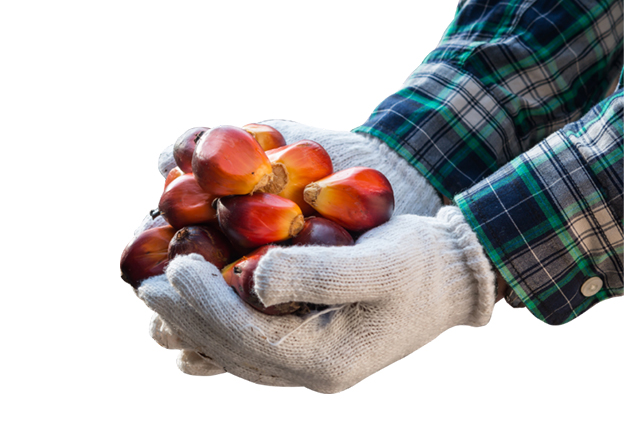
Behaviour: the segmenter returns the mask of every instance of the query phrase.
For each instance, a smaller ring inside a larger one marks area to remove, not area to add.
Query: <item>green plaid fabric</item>
[[[621,93],[599,104],[614,89],[623,68],[623,14],[621,1],[550,0],[526,1],[461,0],[456,15],[438,46],[406,81],[403,88],[383,101],[364,124],[353,131],[378,136],[424,174],[434,187],[450,199],[459,194],[456,201],[479,236],[487,253],[517,294],[537,317],[553,325],[567,322],[597,302],[622,293],[622,130]],[[602,290],[589,299],[579,292],[583,281],[596,275],[604,282]]]
[[[612,90],[622,69],[622,1],[541,0],[537,1],[517,1],[470,0],[460,2],[456,16],[438,46],[412,74],[405,83],[403,88],[383,101],[364,124],[353,130],[378,136],[417,168],[443,194],[450,198],[473,185],[566,124],[579,119]]]
[[[492,261],[514,291],[535,316],[550,324],[561,324],[569,321],[604,299],[623,295],[622,267],[624,247],[622,224],[623,143],[624,89],[620,89],[617,93],[598,105],[580,120],[555,133],[490,176],[456,197],[455,201],[476,233]],[[595,294],[586,298],[581,289],[587,279],[599,277],[604,286]]]

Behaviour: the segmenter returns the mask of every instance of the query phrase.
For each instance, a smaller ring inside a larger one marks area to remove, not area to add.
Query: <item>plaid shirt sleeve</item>
[[[613,90],[622,68],[622,0],[595,1],[587,0],[467,0],[460,2],[455,18],[445,33],[439,45],[409,77],[402,88],[379,105],[364,124],[353,130],[373,135],[383,140],[419,170],[438,191],[450,198],[480,181],[566,124],[578,119]]]
[[[598,105],[615,86],[622,71],[622,0],[532,0],[463,0],[439,45],[411,75],[400,90],[382,102],[363,125],[353,130],[379,137],[415,167],[446,197],[455,198],[498,270],[535,316],[552,325],[567,322],[602,300],[622,294],[622,91]],[[603,283],[598,292],[590,296],[583,295],[585,281]]]
[[[624,89],[620,88],[615,94],[595,107],[579,121],[566,126],[468,190],[458,195],[455,200],[476,233],[492,261],[513,290],[536,317],[550,324],[566,323],[599,302],[611,297],[623,295],[623,241],[622,222],[623,200],[623,145]]]

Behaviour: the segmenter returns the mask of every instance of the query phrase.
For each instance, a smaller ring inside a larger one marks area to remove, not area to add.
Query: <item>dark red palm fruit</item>
[[[167,222],[177,230],[185,226],[207,223],[212,221],[216,221],[216,211],[212,206],[215,197],[205,192],[197,183],[192,174],[185,174],[172,181],[163,193],[160,199],[158,209]]]
[[[220,126],[210,130],[202,136],[194,152],[192,162],[193,173],[199,185],[205,191],[218,197],[233,195],[243,195],[259,191],[271,182],[273,175],[272,166],[264,151],[252,135],[240,128],[229,126]]]
[[[324,217],[334,221],[351,232],[359,233],[373,228],[382,224],[391,218],[394,208],[394,199],[392,187],[387,178],[380,172],[371,168],[359,167],[353,167],[335,173],[306,186],[304,193],[304,200],[320,213]]]
[[[199,254],[208,262],[221,269],[229,262],[232,254],[231,246],[228,240],[216,226],[210,225],[196,225],[184,227],[176,232],[169,245],[168,252],[168,257],[171,261],[176,255],[185,255],[193,253]]]
[[[172,181],[184,174],[184,172],[178,167],[174,167],[174,168],[170,170],[166,178],[165,182],[164,189],[166,189]]]
[[[350,233],[344,228],[331,220],[320,217],[310,217],[305,219],[305,223],[303,228],[296,237],[291,239],[292,245],[311,245],[334,246],[349,246],[354,245],[354,241]]]
[[[263,124],[252,123],[244,125],[242,128],[253,136],[263,149],[265,151],[271,150],[275,148],[281,147],[286,145],[286,142],[282,134],[277,130],[270,126]]]
[[[302,307],[302,303],[291,302],[265,307],[260,300],[255,290],[254,273],[260,260],[269,250],[276,246],[266,245],[245,256],[223,269],[222,273],[226,282],[230,285],[240,298],[255,309],[263,313],[270,315],[283,315],[296,312]]]
[[[279,193],[270,189],[266,192],[273,192],[298,204],[305,216],[313,215],[316,211],[304,201],[303,193],[306,186],[333,173],[333,167],[330,156],[320,144],[310,140],[303,140],[293,144],[267,151],[267,155],[272,164],[275,176],[273,181],[284,187]],[[280,169],[276,167],[276,163],[284,166]]]
[[[266,245],[249,252],[235,261],[227,265],[221,269],[222,276],[223,276],[227,284],[231,286],[233,274],[234,274],[234,266],[243,261],[244,259],[252,257],[256,255],[265,255],[268,250],[275,247],[277,247],[273,245]]]
[[[126,246],[122,253],[120,262],[121,278],[133,287],[138,288],[141,282],[150,277],[163,274],[169,260],[168,255],[168,246],[175,233],[175,229],[170,226],[161,226],[144,231]]]
[[[217,199],[217,216],[220,228],[234,245],[244,248],[253,249],[269,243],[284,241],[297,235],[303,226],[304,218],[298,205],[290,200],[273,194],[263,193],[257,193],[252,195],[228,197]]]
[[[192,173],[192,158],[197,144],[202,135],[210,129],[206,127],[196,127],[188,130],[177,139],[174,145],[173,152],[174,161],[179,168],[185,173]]]

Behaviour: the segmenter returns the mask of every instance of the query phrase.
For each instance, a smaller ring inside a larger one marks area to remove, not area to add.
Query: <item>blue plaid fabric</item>
[[[514,291],[535,316],[550,324],[566,323],[602,300],[623,294],[623,245],[622,218],[623,146],[624,88],[598,105],[580,120],[555,133],[490,176],[456,197],[456,202],[473,228],[494,264]],[[588,297],[582,294],[581,288],[586,281],[597,276],[604,283],[598,292]]]
[[[602,102],[614,90],[623,68],[623,17],[621,1],[542,0],[528,1],[461,0],[455,17],[438,46],[407,79],[403,88],[382,102],[363,125],[353,130],[378,136],[418,169],[444,195],[455,200],[479,236],[487,253],[515,292],[536,316],[552,325],[567,322],[601,300],[622,294],[622,118],[621,91]],[[605,283],[599,293],[588,299],[579,292],[583,281],[596,275]]]

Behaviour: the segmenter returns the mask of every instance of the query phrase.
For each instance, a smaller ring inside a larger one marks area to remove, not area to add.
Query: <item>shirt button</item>
[[[603,286],[603,281],[598,277],[593,277],[586,280],[583,284],[581,288],[581,292],[585,297],[590,297],[596,294]]]

